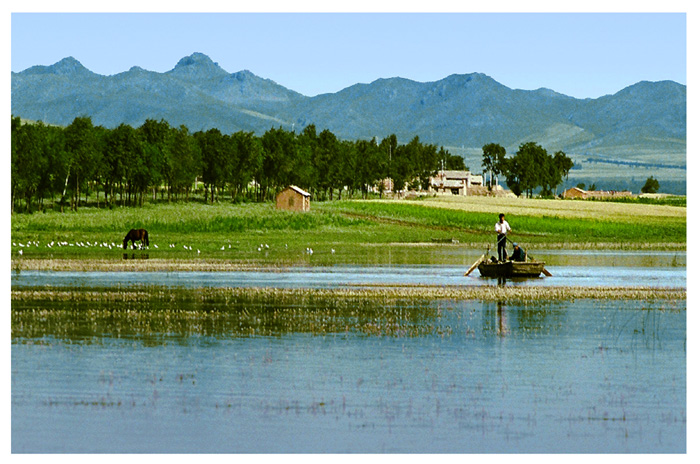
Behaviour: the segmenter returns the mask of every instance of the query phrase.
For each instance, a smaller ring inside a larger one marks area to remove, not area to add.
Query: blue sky
[[[578,98],[594,98],[613,93],[642,80],[670,80],[686,84],[686,14],[680,13],[291,13],[96,13],[11,13],[11,71],[18,72],[34,65],[50,65],[67,56],[73,56],[89,69],[99,74],[110,75],[126,71],[134,65],[153,71],[164,72],[172,69],[180,58],[198,51],[206,54],[229,73],[245,69],[308,96],[338,91],[356,83],[369,83],[379,78],[402,77],[422,82],[439,80],[451,74],[483,73],[509,87],[528,90],[544,87]]]

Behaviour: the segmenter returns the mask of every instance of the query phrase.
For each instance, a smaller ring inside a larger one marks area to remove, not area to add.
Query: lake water
[[[424,285],[469,286],[498,285],[497,279],[479,277],[478,269],[465,278],[465,267],[420,265],[402,266],[373,266],[369,267],[340,265],[336,266],[309,267],[301,266],[287,268],[275,271],[205,272],[100,272],[30,271],[12,272],[12,286],[16,288],[41,285],[95,287],[126,286],[138,284],[147,285],[163,285],[177,287],[261,287],[284,288],[326,288],[357,287],[381,285]],[[550,286],[621,286],[686,287],[686,267],[651,268],[643,267],[566,266],[546,267],[554,276],[548,277],[508,280],[507,285]]]
[[[229,308],[219,316],[230,322],[203,328],[196,319],[187,330],[166,329],[143,332],[111,317],[97,323],[78,307],[61,321],[62,329],[41,314],[28,312],[24,320],[13,315],[33,308],[13,303],[12,372],[12,453],[219,453],[312,453],[325,452],[352,453],[682,453],[686,451],[686,301],[613,301],[595,300],[511,306],[497,303],[446,300],[384,303],[351,311],[330,310],[325,306],[302,308],[307,316],[319,311],[324,315],[293,330],[302,314],[263,304]],[[270,317],[280,328],[271,336],[247,336],[237,322],[251,315],[255,319]],[[328,318],[334,331],[320,333],[314,326]],[[180,327],[172,320],[164,327]]]
[[[331,301],[243,301],[219,307],[215,302],[201,301],[172,308],[135,301],[122,307],[109,302],[13,302],[11,358],[12,453],[533,453],[684,453],[686,449],[686,301],[584,300],[513,305],[467,300],[375,300],[335,302]],[[435,258],[450,264],[338,265],[308,265],[261,272],[12,272],[12,288],[39,286],[98,288],[149,284],[165,289],[211,287],[335,288],[383,285],[617,286],[686,287],[685,253],[644,252],[540,252],[554,277],[504,281],[462,275],[476,257]]]

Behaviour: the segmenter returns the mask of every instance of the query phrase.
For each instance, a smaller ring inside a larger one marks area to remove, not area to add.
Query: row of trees
[[[407,144],[399,144],[394,134],[382,139],[348,141],[340,140],[327,129],[318,134],[314,125],[307,126],[300,134],[273,128],[259,137],[247,132],[223,134],[217,129],[191,133],[186,126],[172,127],[165,121],[146,120],[138,129],[123,124],[113,129],[93,125],[90,117],[78,117],[67,127],[22,123],[18,117],[12,117],[11,144],[11,177],[12,211],[22,201],[27,210],[44,208],[44,199],[59,199],[60,206],[76,209],[94,193],[98,206],[127,205],[142,205],[149,196],[188,199],[197,180],[204,183],[205,201],[212,202],[227,194],[235,201],[243,199],[262,201],[273,198],[280,189],[293,184],[310,191],[315,199],[337,199],[346,188],[351,196],[365,194],[376,185],[382,193],[384,178],[391,178],[396,190],[401,190],[406,183],[417,182],[427,189],[430,176],[435,174],[440,165],[448,169],[465,169],[463,157],[452,155],[442,147],[422,143],[417,136]],[[100,192],[104,201],[100,205]]]
[[[563,180],[574,166],[574,162],[562,151],[558,151],[553,155],[549,155],[544,148],[533,142],[522,143],[515,155],[511,157],[506,157],[506,149],[495,142],[482,146],[483,155],[482,164],[485,172],[490,173],[490,182],[492,187],[494,176],[504,175],[506,183],[513,193],[519,196],[524,193],[529,197],[532,197],[533,191],[541,186],[540,195],[544,197],[553,196],[557,186],[561,184]]]

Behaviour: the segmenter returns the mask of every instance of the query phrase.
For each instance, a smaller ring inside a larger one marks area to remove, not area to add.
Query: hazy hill
[[[439,145],[478,148],[489,142],[501,143],[512,153],[522,141],[536,141],[552,151],[561,149],[569,153],[590,153],[636,160],[663,157],[665,163],[684,164],[686,144],[686,86],[673,82],[640,82],[611,95],[593,99],[576,99],[545,89],[529,91],[511,89],[483,74],[451,75],[439,81],[422,83],[400,78],[380,79],[369,84],[357,84],[332,94],[307,97],[247,71],[228,73],[204,54],[196,53],[180,60],[172,70],[164,73],[151,72],[137,67],[113,76],[96,75],[70,56],[51,66],[35,66],[19,73],[12,73],[12,115],[53,124],[67,125],[77,116],[90,116],[95,124],[113,128],[122,123],[139,126],[147,119],[165,120],[174,126],[184,124],[193,131],[216,127],[227,133],[243,130],[261,134],[272,127],[300,130],[312,122],[320,130],[327,128],[343,139],[378,138],[394,133],[404,142],[416,135],[424,141]]]

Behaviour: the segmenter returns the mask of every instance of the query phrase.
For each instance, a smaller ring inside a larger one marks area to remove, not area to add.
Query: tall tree
[[[73,180],[72,185],[74,186],[72,202],[72,209],[77,210],[79,206],[81,184],[86,183],[95,171],[100,162],[99,157],[100,153],[97,149],[97,144],[96,133],[92,122],[89,117],[76,117],[72,123],[65,130],[66,149],[71,156],[70,175]]]
[[[652,176],[650,176],[646,181],[644,185],[641,189],[641,193],[657,193],[660,187],[660,185],[657,179],[656,179]]]
[[[214,202],[216,189],[222,189],[225,184],[231,156],[235,156],[224,137],[218,129],[212,128],[205,132],[198,132],[193,135],[198,144],[202,163],[202,178],[205,188],[205,203],[207,200],[207,191],[210,191],[210,202]]]
[[[197,143],[194,140],[186,126],[182,125],[179,128],[174,130],[174,134],[171,140],[171,147],[169,151],[170,157],[168,161],[169,167],[169,182],[170,188],[175,194],[184,193],[187,200],[190,192],[199,172],[201,172],[201,157]]]
[[[173,133],[168,122],[163,120],[157,121],[148,118],[139,129],[140,137],[143,141],[144,145],[144,154],[147,166],[150,172],[151,186],[153,190],[153,198],[155,201],[156,190],[166,178],[166,172],[168,168],[169,149],[171,145],[170,138]]]
[[[252,133],[246,132],[237,132],[231,136],[231,142],[235,147],[236,154],[235,163],[232,167],[230,174],[229,182],[232,183],[234,200],[243,193],[246,188],[254,178],[255,174],[262,168],[263,150],[261,140]]]
[[[506,151],[505,148],[498,144],[494,143],[490,143],[482,146],[482,151],[483,155],[482,160],[482,166],[485,172],[489,172],[489,190],[493,188],[494,184],[493,177],[502,174],[502,169],[504,168]]]
[[[442,167],[447,170],[453,170],[464,171],[469,169],[466,166],[463,157],[458,155],[454,155],[450,153],[444,147],[440,147],[438,154],[438,158],[441,166]]]

